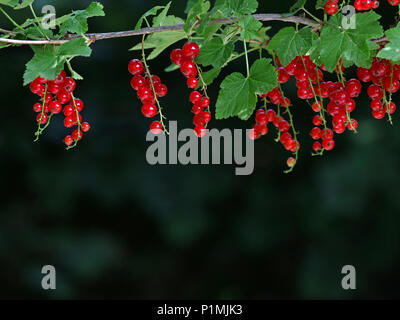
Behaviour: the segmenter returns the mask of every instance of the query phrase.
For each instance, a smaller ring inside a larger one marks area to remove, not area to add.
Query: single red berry
[[[64,115],[67,117],[71,116],[73,113],[74,115],[75,109],[73,106],[69,104],[70,105],[66,105],[64,108]]]
[[[196,65],[193,61],[186,59],[183,62],[182,61],[181,68],[180,67],[181,72],[185,77],[189,78],[196,77],[198,73]]]
[[[314,142],[313,147],[312,147],[315,152],[316,152],[320,151],[322,147],[320,142]]]
[[[187,86],[192,89],[193,89],[197,88],[198,84],[198,80],[196,78],[192,77],[193,78],[189,78],[187,81]]]
[[[144,77],[140,75],[137,75],[132,78],[131,83],[132,88],[137,91],[140,87],[142,87],[146,85],[146,81]]]
[[[71,146],[72,145],[74,140],[73,139],[70,135],[69,135],[65,137],[64,142],[67,146]]]
[[[43,113],[44,114],[40,113],[37,116],[37,122],[38,122],[42,125],[46,124],[48,122],[48,118],[47,114]]]
[[[87,122],[83,122],[81,125],[81,130],[84,132],[88,132],[90,129],[91,128],[89,123]]]
[[[202,96],[199,91],[193,91],[190,95],[190,101],[194,104],[198,103],[196,102],[201,102]]]
[[[320,128],[316,127],[315,127],[311,130],[310,134],[312,138],[312,139],[317,140],[321,138],[322,130]]]
[[[206,132],[206,130],[203,126],[197,125],[199,126],[196,126],[194,130],[197,137],[201,138],[205,136]]]
[[[156,84],[154,89],[155,89],[157,96],[161,98],[162,97],[166,96],[168,92],[168,89],[166,85],[162,84]]]
[[[75,104],[73,105],[75,105],[78,112],[81,112],[84,108],[84,104],[82,100],[80,99],[75,99]]]
[[[79,140],[78,141],[82,139],[83,135],[82,131],[75,130],[74,132],[73,130],[72,136],[71,134],[73,140],[75,141]]]
[[[287,166],[291,168],[295,166],[296,162],[296,160],[292,157],[291,157],[287,159]]]
[[[162,122],[156,121],[154,121],[150,126],[150,130],[154,135],[158,135],[159,134],[163,131],[163,127],[161,123]]]
[[[150,118],[154,117],[157,113],[158,111],[156,106],[151,104],[144,104],[142,107],[142,113],[145,117]]]
[[[54,114],[59,114],[62,110],[62,104],[60,102],[56,101],[52,101],[49,105],[49,111]]]
[[[67,128],[71,128],[73,126],[75,122],[72,116],[69,116],[65,118],[64,121],[64,126]]]
[[[57,96],[57,100],[61,103],[64,104],[68,103],[71,99],[72,98],[70,93],[69,93],[65,91],[61,91]]]
[[[325,150],[329,151],[333,149],[334,149],[335,145],[335,143],[333,139],[327,139],[323,140],[323,141],[322,145]]]
[[[143,63],[139,60],[138,59],[134,59],[130,61],[128,65],[128,69],[131,74],[135,76],[136,75],[140,75],[143,73],[144,69]]]
[[[37,113],[42,111],[42,107],[43,107],[41,103],[36,103],[33,107],[34,112],[38,112]]]
[[[170,57],[172,62],[176,65],[180,66],[182,64],[183,58],[183,54],[181,49],[174,49],[171,53]]]
[[[325,5],[325,10],[328,15],[333,15],[337,13],[338,11],[338,6],[337,2],[331,1],[332,0],[328,1],[327,1]]]
[[[183,56],[187,58],[195,58],[199,55],[200,49],[198,45],[196,43],[192,42],[188,42],[183,46],[182,51]]]
[[[76,86],[76,83],[74,79],[69,77],[66,77],[64,83],[63,82],[64,89],[66,92],[71,93],[75,90]]]
[[[249,130],[248,135],[249,139],[251,140],[255,140],[259,137],[259,133],[253,128]]]

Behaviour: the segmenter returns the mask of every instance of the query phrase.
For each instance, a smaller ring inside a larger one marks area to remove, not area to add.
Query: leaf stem
[[[247,45],[246,41],[244,40],[243,39],[245,54],[246,60],[247,76],[248,78],[250,75],[249,60],[248,56]]]

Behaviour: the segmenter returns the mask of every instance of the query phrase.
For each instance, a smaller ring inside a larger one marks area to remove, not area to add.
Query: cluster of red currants
[[[378,0],[356,0],[354,4],[354,7],[359,11],[367,11],[372,9],[376,9],[378,8],[380,4]],[[389,2],[390,4],[390,0],[389,0]]]
[[[129,72],[133,75],[131,82],[132,87],[137,93],[138,97],[141,101],[143,105],[141,110],[143,115],[147,118],[152,118],[156,116],[159,112],[156,103],[158,103],[158,99],[166,96],[168,89],[166,85],[162,84],[160,77],[153,75],[154,76],[145,75],[145,69],[141,60],[134,59],[129,62],[128,67]],[[163,124],[159,121],[154,121],[150,126],[151,132],[156,135],[161,133],[164,129]]]
[[[74,97],[73,93],[76,87],[76,83],[74,79],[66,75],[65,71],[62,71],[55,80],[50,81],[41,77],[36,78],[33,82],[30,83],[30,88],[32,92],[40,97],[40,101],[34,105],[33,110],[38,114],[36,119],[39,124],[39,129],[37,135],[40,135],[42,131],[41,125],[48,125],[52,116],[62,113],[65,115],[64,124],[65,128],[71,128],[77,125],[77,129],[72,132],[72,134],[65,137],[64,141],[67,146],[70,146],[82,138],[84,132],[88,132],[90,129],[90,125],[86,122],[82,122],[82,117],[80,113],[84,109],[84,104],[81,100]]]
[[[199,81],[197,77],[200,76],[199,71],[194,59],[198,57],[200,50],[199,46],[193,42],[189,42],[184,45],[182,49],[175,49],[172,51],[170,56],[171,60],[175,65],[180,66],[180,71],[187,79],[187,86],[191,89],[196,89],[199,85]],[[193,103],[192,111],[194,114],[193,122],[195,126],[195,133],[200,138],[206,134],[206,126],[211,120],[211,114],[209,110],[210,100],[206,93],[205,89],[203,86],[204,96],[198,91],[191,92],[190,97],[190,102]]]
[[[392,65],[390,61],[383,59],[379,59],[375,58],[370,69],[358,68],[357,75],[360,80],[367,83],[372,81],[372,83],[368,88],[368,96],[372,99],[371,106],[373,117],[377,119],[383,119],[386,114],[390,117],[396,110],[396,105],[391,100],[391,94],[397,92],[400,88],[400,65]]]

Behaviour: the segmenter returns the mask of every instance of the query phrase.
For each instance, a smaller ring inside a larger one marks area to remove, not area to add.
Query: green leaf
[[[331,17],[328,24],[322,28],[318,50],[321,61],[330,73],[334,70],[338,63],[340,58],[346,59],[350,63],[362,67],[369,67],[372,61],[372,52],[370,48],[369,40],[383,36],[383,29],[379,22],[380,16],[374,12],[360,13],[355,15],[356,20],[355,29],[344,29],[342,26],[343,15],[339,14]]]
[[[316,6],[315,7],[317,10],[320,9],[324,10],[326,2],[330,0],[317,0]]]
[[[236,116],[246,121],[251,116],[255,109],[257,100],[257,94],[265,93],[270,91],[277,86],[277,75],[275,69],[271,63],[271,59],[267,59],[263,58],[256,61],[253,65],[247,78],[239,73],[234,73],[228,76],[221,84],[221,88],[216,105],[216,119],[224,119],[229,117]]]
[[[63,69],[64,68],[65,58],[57,55],[55,51],[53,46],[42,46],[35,48],[34,56],[26,65],[26,70],[24,74],[24,85],[27,85],[39,76],[43,77],[50,80],[54,80]]]
[[[170,8],[171,4],[171,2],[169,2],[160,13],[159,15],[153,18],[153,27],[159,27],[165,25],[167,25],[166,21],[168,12]]]
[[[186,33],[181,30],[179,31],[171,31],[160,33],[155,33],[148,36],[145,40],[144,45],[145,49],[154,49],[150,54],[148,58],[150,60],[156,58],[160,54],[166,49],[175,43],[186,38]],[[169,24],[182,24],[183,20],[179,18],[172,16],[168,16],[164,19],[164,23]],[[142,44],[140,43],[129,50],[142,50]]]
[[[242,16],[242,15],[251,14],[256,12],[258,7],[258,1],[256,0],[226,0],[224,6],[224,8],[221,8],[227,15]]]
[[[185,32],[189,32],[193,22],[194,23],[195,23],[198,16],[206,14],[210,8],[211,5],[209,1],[199,0],[196,3],[190,10],[187,17],[184,28],[183,28]]]
[[[60,29],[60,34],[63,35],[67,33],[83,34],[88,31],[88,24],[87,22],[88,18],[98,16],[104,16],[103,5],[98,2],[92,2],[87,9],[83,10],[75,11],[73,13],[66,21],[61,24]]]
[[[296,56],[305,54],[311,49],[312,45],[312,39],[313,35],[310,27],[306,27],[296,31],[294,27],[287,27],[280,30],[270,41],[268,46],[268,50],[272,50],[276,52],[280,60],[284,66],[287,66]]]
[[[57,50],[58,55],[63,56],[72,57],[81,56],[88,57],[90,56],[92,51],[88,45],[87,46],[86,42],[84,38],[77,38],[79,39],[74,39],[67,42],[58,47]]]
[[[247,15],[242,18],[238,21],[239,26],[243,29],[241,33],[241,37],[247,40],[255,39],[259,37],[258,33],[262,26],[263,26],[261,22],[257,20],[251,15]]]
[[[383,49],[381,49],[377,56],[380,58],[391,60],[391,61],[396,63],[400,61],[400,25],[397,26],[397,27],[390,29],[386,31],[386,35],[389,40],[389,44],[388,42]]]
[[[212,69],[202,73],[202,76],[203,80],[207,86],[213,83],[213,82],[219,75],[221,71],[221,69],[219,68],[214,68]],[[202,84],[199,84],[199,88],[201,85]]]
[[[295,4],[290,8],[290,12],[296,12],[300,9],[304,7],[307,1],[308,0],[297,0]]]
[[[22,1],[19,5],[17,5],[13,8],[17,10],[25,8],[31,5],[34,1],[35,0],[26,0]]]
[[[19,0],[0,0],[0,4],[6,5],[11,7],[15,7],[15,6],[19,5]]]
[[[165,67],[164,72],[168,72],[166,73],[174,71],[180,68],[180,66],[173,64],[169,65],[166,69]]]
[[[197,60],[201,65],[206,66],[212,65],[213,67],[218,68],[222,67],[229,59],[233,53],[234,47],[233,43],[224,44],[221,38],[214,38],[201,48],[200,53]]]
[[[139,20],[135,27],[135,30],[138,30],[142,28],[142,26],[144,19],[150,16],[156,15],[157,14],[159,10],[164,9],[167,7],[165,6],[156,6],[149,10],[144,14],[142,16]],[[167,5],[170,6],[171,2]]]

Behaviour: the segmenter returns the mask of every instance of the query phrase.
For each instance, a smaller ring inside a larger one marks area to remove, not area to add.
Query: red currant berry
[[[65,137],[64,142],[67,146],[71,146],[73,143],[73,138],[69,135]]]
[[[134,59],[130,61],[128,65],[128,69],[131,74],[135,76],[136,75],[140,75],[143,73],[144,69],[143,63],[139,60],[138,59]]]
[[[198,45],[196,43],[192,42],[188,42],[183,46],[182,51],[183,56],[187,58],[195,58],[199,55],[200,49]]]
[[[159,121],[155,121],[151,123],[150,130],[154,135],[158,135],[159,134],[163,131],[163,127],[161,123]]]
[[[200,138],[204,137],[206,133],[206,129],[202,126],[198,125],[199,126],[196,126],[194,130],[197,137]]]
[[[47,114],[43,113],[45,114],[40,114],[42,113],[38,114],[36,120],[37,118],[37,122],[38,122],[42,125],[46,124],[48,122],[48,118]]]
[[[52,101],[49,105],[49,111],[54,114],[59,114],[62,110],[62,104],[60,102],[56,101]]]
[[[193,91],[190,95],[190,101],[194,104],[198,103],[198,102],[200,103],[202,99],[202,95],[197,91]]]
[[[83,136],[82,131],[75,130],[74,132],[73,130],[72,136],[71,134],[73,140],[75,141],[79,140],[78,141],[82,139]]]
[[[75,122],[72,116],[69,116],[65,118],[64,121],[64,125],[66,128],[70,128],[73,127],[73,126]]]
[[[42,104],[38,103],[36,103],[33,107],[34,112],[38,112],[37,113],[42,111]]]
[[[132,77],[131,84],[132,88],[137,91],[140,87],[142,87],[146,85],[146,81],[144,77],[140,75],[139,75]]]
[[[176,65],[180,66],[182,64],[183,60],[183,54],[181,49],[176,49],[172,51],[170,57],[172,62]]]
[[[333,150],[335,146],[335,143],[333,139],[325,139],[322,144],[323,148],[328,151]]]
[[[196,77],[198,73],[196,65],[193,61],[185,59],[182,63],[180,68],[181,72],[185,77],[189,78]]]
[[[64,89],[66,92],[71,93],[75,90],[76,86],[76,83],[74,79],[69,77],[67,77],[63,83]]]
[[[320,142],[314,142],[313,147],[312,147],[315,152],[316,152],[320,151],[322,147]]]
[[[142,113],[145,117],[150,118],[154,117],[157,113],[158,111],[156,106],[151,104],[144,104],[142,107]]]
[[[197,79],[193,77],[194,78],[189,78],[187,81],[187,86],[192,89],[193,89],[197,88],[198,84],[198,80]]]
[[[89,123],[87,122],[83,122],[81,125],[81,130],[84,132],[88,132],[90,129],[91,128]]]

